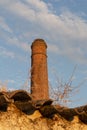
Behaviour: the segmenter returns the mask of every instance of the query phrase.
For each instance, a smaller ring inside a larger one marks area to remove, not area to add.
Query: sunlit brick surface
[[[46,53],[47,46],[44,40],[40,39],[37,39],[32,43],[31,48],[32,53],[31,58],[31,93],[34,100],[40,100],[47,99],[49,98],[48,83],[48,78],[47,63],[47,51]]]

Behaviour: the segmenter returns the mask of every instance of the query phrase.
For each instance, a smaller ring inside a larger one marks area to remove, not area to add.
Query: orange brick
[[[32,52],[31,57],[31,93],[34,100],[41,100],[48,99],[49,97],[49,92],[48,81],[48,77],[47,62],[47,50],[46,52],[47,46],[44,40],[40,39],[36,39],[36,41],[35,39],[31,46],[31,52],[32,50],[31,54]]]

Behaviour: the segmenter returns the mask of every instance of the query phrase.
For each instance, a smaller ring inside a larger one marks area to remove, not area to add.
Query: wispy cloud
[[[17,46],[17,47],[22,49],[23,50],[27,52],[29,52],[29,50],[30,48],[28,43],[25,43],[18,39],[19,38],[13,37],[8,37],[7,41],[9,44]]]
[[[3,6],[3,8],[17,18],[16,22],[20,22],[24,27],[25,29],[26,25],[27,27],[26,31],[22,33],[23,30],[19,30],[18,34],[23,35],[29,40],[30,36],[32,37],[32,34],[35,36],[46,38],[49,43],[50,43],[49,48],[50,51],[54,53],[56,52],[58,54],[63,55],[80,63],[87,63],[86,55],[87,45],[86,40],[87,42],[87,21],[81,17],[76,15],[76,14],[71,13],[69,10],[67,10],[58,15],[53,13],[49,8],[48,3],[47,5],[44,1],[38,0],[30,0],[20,1],[22,0],[17,1],[7,0],[8,1],[3,0],[3,1],[1,0],[0,3],[1,6]],[[23,49],[23,50],[28,52],[29,50],[29,45],[25,42],[19,39],[19,35],[15,35],[15,36],[7,38],[7,41],[9,44],[17,46],[19,48]],[[25,26],[24,21],[27,21],[27,26],[26,24]],[[31,35],[29,35],[25,36],[27,34],[31,34]],[[17,26],[16,26],[17,28],[19,27]],[[9,30],[8,27],[7,30]],[[3,21],[2,23],[4,23]],[[16,29],[15,30],[16,32]]]
[[[5,31],[6,31],[10,33],[12,33],[12,30],[11,29],[7,24],[3,17],[0,16],[0,28],[4,30]]]
[[[23,17],[27,20],[37,23],[38,26],[38,24],[43,27],[44,27],[45,31],[51,31],[50,33],[51,35],[51,33],[55,35],[62,34],[66,36],[69,36],[75,38],[87,38],[86,35],[87,29],[87,25],[86,21],[79,17],[75,15],[74,15],[68,11],[63,13],[58,16],[54,14],[51,12],[50,11],[46,3],[42,1],[38,0],[34,1],[36,0],[30,1],[32,0],[26,0],[27,3],[28,1],[28,5],[23,3],[20,1],[16,2],[18,1],[11,2],[8,0],[10,2],[7,2],[11,4],[7,4],[6,8],[10,11],[12,12],[10,13],[15,13],[17,15],[21,17]],[[76,34],[80,33],[79,34],[79,35]],[[55,34],[54,32],[55,30]]]
[[[7,83],[11,83],[14,84],[16,82],[12,79],[7,79],[6,81]]]
[[[14,59],[25,62],[28,60],[25,58],[28,58],[24,56],[19,54],[20,53],[16,53],[1,46],[0,47],[0,56],[3,57],[7,57],[13,59]]]
[[[61,53],[57,45],[50,44],[48,47],[48,49],[49,51],[57,54],[61,54]]]
[[[35,0],[29,1],[31,0],[25,0],[29,5],[30,7],[31,5],[31,9],[32,7],[35,11],[36,9],[36,12],[49,12],[49,11],[48,7],[46,3],[40,0]]]
[[[46,30],[44,31],[50,32],[50,35],[56,36],[57,39],[57,36],[56,35],[66,36],[66,38],[68,37],[69,39],[69,37],[73,39],[74,38],[78,38],[82,39],[86,38],[87,40],[87,25],[86,21],[79,17],[75,15],[74,15],[68,11],[63,13],[58,16],[52,13],[48,13],[51,11],[48,8],[48,7],[45,2],[38,0],[34,1],[36,0],[30,1],[31,0],[26,0],[27,3],[28,1],[28,5],[25,4],[20,1],[16,2],[14,0],[14,4],[12,1],[8,6],[8,10],[9,10],[17,15],[21,17],[23,17],[27,20],[31,21],[35,23],[37,23],[38,27],[39,25],[41,26]],[[80,35],[77,35],[78,34]]]
[[[15,54],[13,52],[9,51],[5,48],[0,46],[0,56],[9,57],[13,59],[15,56]]]

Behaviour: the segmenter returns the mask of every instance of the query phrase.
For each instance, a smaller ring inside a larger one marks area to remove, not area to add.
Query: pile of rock
[[[8,92],[0,92],[0,109],[1,113],[3,111],[7,111],[9,104],[14,104],[20,111],[25,113],[26,114],[30,115],[34,113],[37,109],[41,113],[43,117],[51,118],[56,114],[61,115],[61,117],[62,117],[69,121],[74,120],[72,119],[76,116],[78,116],[78,117],[83,123],[87,124],[87,105],[75,108],[68,108],[60,106],[56,106],[52,105],[52,101],[53,102],[51,99],[45,100],[33,100],[31,95],[26,91],[22,90],[14,90],[16,91]]]

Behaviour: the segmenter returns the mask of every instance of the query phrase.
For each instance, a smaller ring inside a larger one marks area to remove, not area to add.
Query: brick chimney
[[[47,46],[44,40],[42,39],[38,39],[34,40],[34,41],[31,46],[31,52],[32,50],[31,55],[31,92],[33,100],[44,100],[49,98],[49,92],[48,81],[48,77],[47,62],[47,51],[46,53]]]

